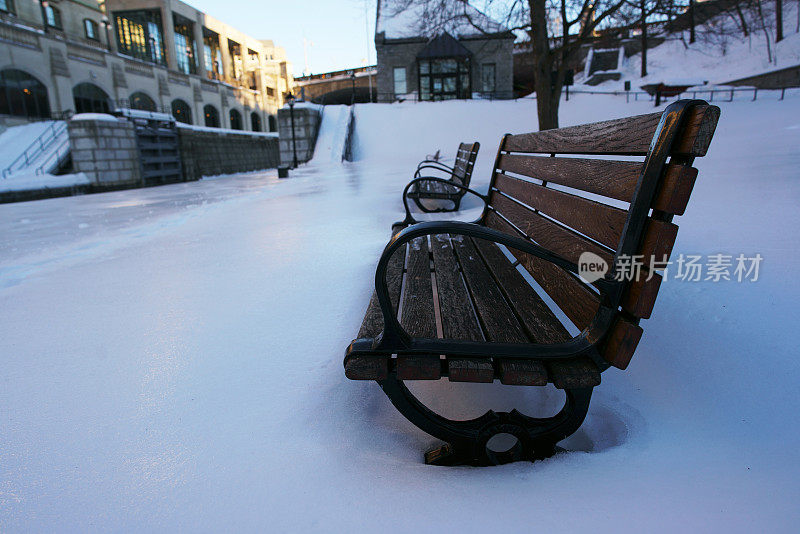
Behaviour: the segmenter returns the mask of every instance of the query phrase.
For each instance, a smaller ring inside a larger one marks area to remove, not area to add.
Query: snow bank
[[[59,175],[43,174],[19,174],[15,173],[4,179],[0,179],[0,193],[4,192],[36,190],[53,188],[70,187],[91,184],[90,179],[83,173]]]
[[[41,135],[56,121],[41,121],[8,128],[0,134],[0,170],[5,169],[10,165]]]
[[[176,126],[179,128],[188,129],[196,131],[201,131],[219,133],[247,135],[269,137],[278,137],[278,132],[257,132],[222,128],[185,124],[187,123],[176,122]]]
[[[122,119],[109,114],[99,113],[83,113],[81,114],[77,114],[72,116],[70,120],[73,121],[89,120],[96,121],[100,121],[117,122]]]
[[[315,146],[313,159],[308,163],[314,165],[339,163],[343,160],[350,117],[350,107],[345,105],[335,105],[324,107],[319,131]]]
[[[753,32],[747,37],[733,35],[722,38],[704,38],[702,26],[698,28],[698,37],[695,43],[689,44],[687,35],[684,40],[671,40],[647,51],[647,77],[640,78],[641,60],[640,53],[629,58],[624,63],[622,80],[603,82],[602,87],[622,87],[625,80],[631,80],[634,88],[650,83],[656,83],[666,80],[691,79],[696,81],[699,77],[713,84],[719,84],[800,64],[800,34],[794,30],[797,19],[797,3],[784,3],[784,39],[778,43],[769,42],[775,59],[771,64],[768,59],[766,39],[762,31]],[[726,13],[711,20],[718,24],[731,24]]]

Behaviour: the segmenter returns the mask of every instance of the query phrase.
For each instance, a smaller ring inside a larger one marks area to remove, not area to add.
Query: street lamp
[[[110,37],[110,22],[108,16],[104,13],[101,20],[103,26],[105,30],[106,42],[108,50],[111,51],[112,49]]]
[[[352,106],[355,102],[356,78],[355,71],[352,71],[350,76],[352,84],[352,91],[351,104]]]
[[[40,5],[43,22],[44,32],[47,33],[48,31],[49,24],[48,22],[47,9],[49,6],[48,0],[40,0]]]
[[[295,99],[294,95],[290,92],[286,98],[288,104],[290,108],[290,116],[292,135],[293,159],[293,168],[298,168],[298,162],[296,146],[295,127],[294,117],[293,110],[295,103]]]

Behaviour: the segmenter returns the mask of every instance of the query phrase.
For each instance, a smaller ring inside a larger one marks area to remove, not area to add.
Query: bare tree
[[[775,40],[776,43],[783,39],[783,19],[782,0],[775,0],[776,31]]]
[[[534,85],[537,98],[537,112],[540,130],[557,128],[559,123],[558,119],[560,98],[567,70],[574,63],[581,47],[594,39],[599,30],[611,31],[612,22],[615,16],[628,0],[527,0],[527,5],[523,5],[519,2],[513,2],[520,12],[527,16],[527,20],[520,20],[530,36],[534,67]]]
[[[533,55],[534,85],[537,98],[537,112],[540,130],[558,128],[559,102],[567,70],[575,61],[582,45],[589,43],[594,39],[598,30],[607,29],[614,16],[629,0],[484,0],[484,6],[503,15],[505,29],[517,32],[523,32],[529,36]],[[425,28],[420,34],[431,37],[453,25],[454,21],[466,21],[485,33],[492,32],[485,28],[486,20],[482,12],[478,18],[473,8],[468,9],[466,0],[395,0],[396,11],[414,9],[423,21]]]
[[[626,4],[614,18],[619,29],[628,26],[638,28],[641,51],[641,62],[640,77],[647,77],[647,52],[649,48],[650,24],[656,19],[666,21],[668,28],[672,17],[675,3],[665,0],[628,0]]]

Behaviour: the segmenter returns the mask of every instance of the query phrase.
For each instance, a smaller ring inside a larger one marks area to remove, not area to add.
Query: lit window
[[[86,38],[92,40],[99,41],[98,32],[98,27],[97,23],[89,19],[84,19],[84,26],[85,34]]]
[[[116,25],[118,48],[121,53],[135,58],[160,64],[165,64],[165,57],[160,12],[144,10],[138,11],[114,12]]]
[[[52,6],[48,4],[45,8],[46,20],[48,26],[58,29],[62,29],[62,24],[60,11]]]
[[[14,0],[0,0],[0,12],[13,14],[15,11]]]
[[[195,45],[193,33],[193,23],[187,19],[176,14],[173,14],[174,22],[174,34],[176,55],[176,59],[178,70],[186,74],[197,74],[197,65],[195,57]]]
[[[214,79],[220,79],[223,73],[222,64],[222,58],[218,34],[206,28],[203,28],[204,51],[205,67],[209,78]]]

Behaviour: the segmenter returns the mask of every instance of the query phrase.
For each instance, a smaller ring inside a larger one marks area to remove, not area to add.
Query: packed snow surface
[[[450,157],[460,140],[482,142],[473,184],[484,190],[501,134],[536,130],[535,100],[357,106],[357,162],[301,167],[281,181],[270,171],[150,188],[0,206],[0,351],[3,361],[0,413],[0,531],[54,531],[487,532],[497,531],[794,532],[800,519],[800,416],[796,407],[800,385],[800,359],[791,339],[800,298],[798,242],[800,187],[800,98],[782,100],[726,103],[709,155],[696,161],[700,174],[676,244],[675,254],[761,254],[764,258],[757,282],[664,282],[652,319],[643,322],[645,335],[628,370],[605,372],[582,430],[561,444],[569,451],[544,461],[489,468],[442,468],[423,465],[422,451],[438,443],[400,417],[375,383],[346,381],[342,367],[343,351],[358,329],[374,285],[374,269],[393,222],[402,216],[399,193],[417,162],[438,148]],[[477,416],[489,408],[543,414],[554,405],[540,398],[543,389],[441,382],[413,384],[415,393],[450,417]],[[577,95],[561,107],[562,126],[653,111],[650,102],[625,103],[624,97]],[[466,212],[479,209],[475,199],[464,203]]]
[[[70,187],[90,184],[91,180],[83,173],[59,175],[45,174],[32,174],[31,173],[15,173],[4,179],[0,179],[0,193],[5,192],[35,190],[54,188]]]

